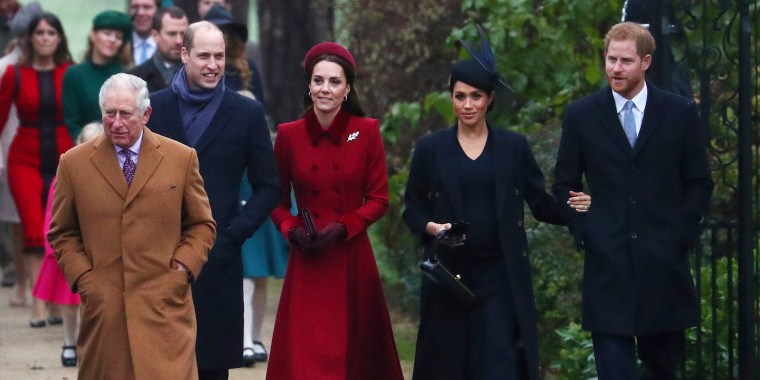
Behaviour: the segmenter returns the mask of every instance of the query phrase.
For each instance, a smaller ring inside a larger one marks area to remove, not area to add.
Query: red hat
[[[342,58],[350,64],[354,72],[356,71],[356,64],[354,58],[346,48],[339,44],[334,42],[322,42],[311,48],[307,53],[304,59],[304,69],[308,68],[313,59],[325,54],[333,55]]]

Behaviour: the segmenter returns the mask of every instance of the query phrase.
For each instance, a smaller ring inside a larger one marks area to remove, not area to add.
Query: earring
[[[312,95],[311,96],[311,91],[309,89],[308,93],[308,96],[311,97]]]
[[[347,99],[347,95],[343,97],[343,102],[346,102],[348,98]]]

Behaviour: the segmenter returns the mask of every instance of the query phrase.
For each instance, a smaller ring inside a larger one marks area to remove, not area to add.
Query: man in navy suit
[[[263,108],[259,102],[225,89],[223,77],[225,62],[225,43],[221,31],[213,24],[202,21],[190,25],[184,35],[181,57],[184,64],[167,89],[151,94],[154,115],[149,122],[151,130],[195,148],[198,154],[201,172],[217,226],[217,238],[203,272],[193,284],[193,297],[198,325],[196,350],[200,379],[228,379],[228,368],[242,367],[240,348],[243,336],[242,270],[241,245],[268,217],[280,197],[280,187],[268,128],[265,120]],[[243,207],[239,208],[238,193],[245,169],[253,194]]]
[[[175,73],[182,66],[181,51],[184,33],[188,25],[188,20],[184,11],[180,8],[173,6],[159,9],[153,17],[153,25],[152,36],[158,46],[155,53],[146,61],[130,70],[129,73],[139,77],[147,82],[149,92],[154,92],[168,87]]]
[[[684,359],[685,344],[684,329],[697,325],[699,318],[699,305],[689,267],[688,253],[700,234],[699,222],[707,210],[713,186],[709,173],[705,147],[695,102],[658,89],[644,80],[645,73],[651,64],[655,43],[650,33],[638,24],[627,22],[612,26],[605,39],[605,66],[609,87],[567,106],[555,171],[554,194],[561,200],[566,200],[570,191],[581,191],[584,174],[593,202],[588,213],[576,215],[569,228],[577,243],[585,249],[582,316],[584,329],[592,332],[598,379],[673,379],[679,363]],[[644,365],[640,375],[636,363],[637,355]]]

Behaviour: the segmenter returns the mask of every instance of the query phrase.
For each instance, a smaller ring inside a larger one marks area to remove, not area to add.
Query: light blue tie
[[[630,99],[624,104],[623,124],[623,128],[630,145],[633,148],[635,145],[637,137],[635,120],[634,115],[632,111],[634,104]]]
[[[147,54],[149,45],[148,45],[147,41],[143,41],[141,45],[140,53],[140,57],[139,58],[140,62],[138,64],[145,62],[148,58]]]

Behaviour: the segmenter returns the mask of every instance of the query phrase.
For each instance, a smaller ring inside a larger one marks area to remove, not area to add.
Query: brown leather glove
[[[295,227],[289,230],[288,239],[291,244],[299,247],[304,248],[308,244],[312,242],[305,228],[301,227]]]
[[[303,250],[306,252],[315,252],[323,250],[333,243],[346,237],[347,231],[345,226],[341,223],[330,223],[318,232],[317,239],[303,246]]]

